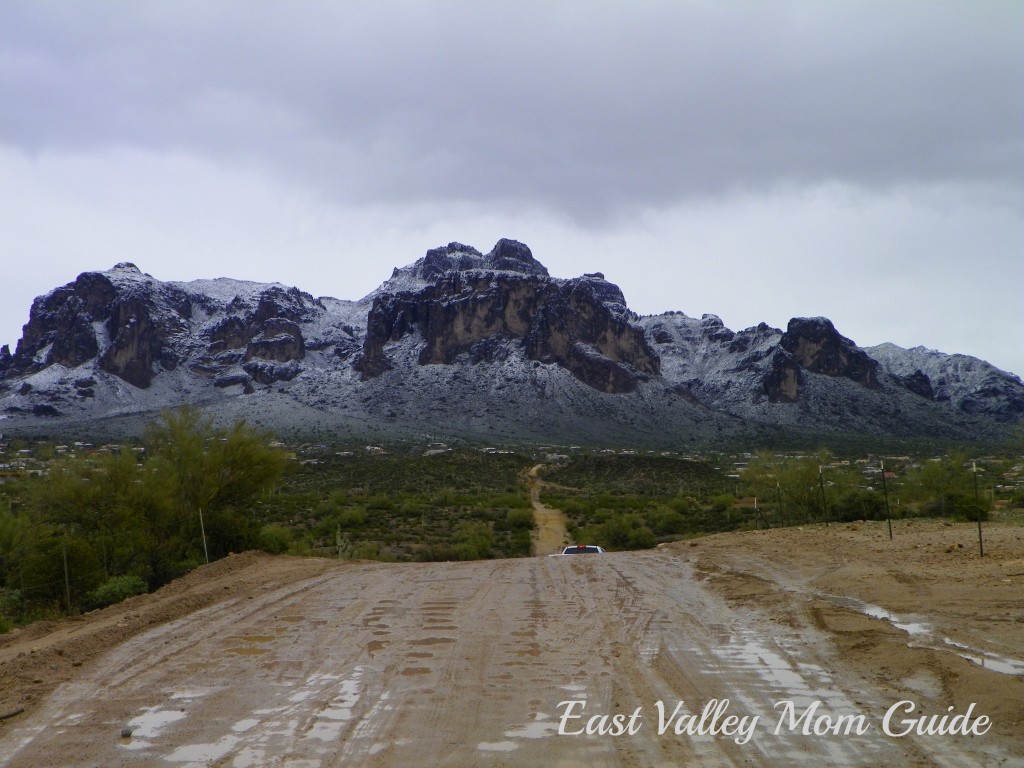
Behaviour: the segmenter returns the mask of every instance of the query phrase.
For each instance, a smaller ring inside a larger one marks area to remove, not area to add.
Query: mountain
[[[358,302],[313,296],[295,288],[229,279],[162,282],[123,262],[104,272],[89,272],[35,300],[15,351],[0,348],[0,430],[51,434],[75,431],[136,432],[160,410],[187,402],[201,405],[222,420],[239,418],[286,433],[375,440],[446,437],[492,442],[526,441],[680,447],[739,441],[764,445],[777,441],[867,438],[998,440],[1024,417],[1024,382],[978,359],[890,345],[861,349],[824,318],[793,318],[784,331],[763,324],[734,333],[712,314],[696,319],[679,312],[641,317],[629,310],[621,290],[598,272],[571,279],[554,278],[524,244],[503,238],[488,254],[456,242],[429,251]]]

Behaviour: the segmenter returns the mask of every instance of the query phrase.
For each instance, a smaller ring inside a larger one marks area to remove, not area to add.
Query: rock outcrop
[[[409,271],[412,276],[433,281],[419,290],[377,294],[370,309],[361,358],[355,363],[366,378],[376,377],[391,367],[386,346],[414,333],[423,341],[418,353],[418,364],[453,364],[463,355],[471,362],[491,362],[504,343],[518,343],[529,360],[560,365],[581,381],[602,392],[615,393],[632,392],[641,376],[659,374],[660,360],[648,342],[642,328],[632,323],[621,290],[597,276],[565,280],[552,279],[524,245],[504,239],[485,257],[457,243],[431,251]]]
[[[1024,417],[1024,381],[973,357],[883,345],[863,350],[825,318],[793,318],[785,331],[763,324],[733,332],[715,314],[692,318],[679,311],[641,318],[630,312],[622,292],[599,271],[568,279],[552,277],[524,243],[501,239],[488,254],[456,242],[429,251],[358,302],[313,296],[295,288],[227,279],[161,282],[124,262],[105,272],[89,272],[35,300],[15,351],[0,346],[0,413],[5,431],[45,421],[46,425],[91,424],[114,413],[144,415],[186,402],[208,403],[219,415],[251,418],[272,428],[370,430],[372,434],[455,434],[481,438],[648,443],[667,446],[730,439],[761,439],[777,434],[997,439]]]
[[[878,363],[857,347],[854,342],[838,333],[831,321],[826,318],[794,318],[790,320],[786,332],[779,338],[778,349],[773,358],[771,368],[764,378],[764,388],[770,402],[794,403],[799,399],[803,371],[834,377],[843,377],[871,389],[879,389]]]

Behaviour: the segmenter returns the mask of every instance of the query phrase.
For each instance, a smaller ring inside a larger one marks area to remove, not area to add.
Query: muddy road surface
[[[1018,766],[1024,764],[1024,621],[1020,602],[1024,557],[1019,527],[992,534],[990,561],[977,563],[962,591],[941,555],[953,535],[947,530],[908,529],[894,545],[880,539],[880,528],[731,534],[645,552],[444,564],[365,564],[241,555],[196,571],[183,581],[78,621],[16,631],[0,642],[0,703],[16,715],[0,723],[0,766],[46,766],[538,766]],[[941,715],[956,733],[934,733]],[[922,718],[931,717],[932,733],[916,733]],[[950,555],[969,565],[969,554],[957,548]]]

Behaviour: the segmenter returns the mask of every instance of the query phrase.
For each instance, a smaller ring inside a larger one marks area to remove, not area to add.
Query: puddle
[[[504,735],[510,738],[523,738],[534,739],[547,737],[558,731],[558,723],[549,721],[549,714],[538,713],[535,717],[535,721],[519,728],[505,732]]]
[[[327,706],[316,714],[316,721],[307,734],[308,738],[331,743],[339,741],[345,723],[352,720],[354,716],[353,710],[358,703],[362,692],[361,680],[363,671],[363,667],[356,667],[350,677],[340,681],[337,691]],[[338,680],[338,676],[326,676],[320,679],[328,679],[332,682]]]
[[[221,738],[218,742],[214,743],[188,745],[177,748],[163,759],[170,762],[181,762],[205,766],[223,757],[233,750],[241,741],[239,737],[229,735]]]
[[[908,633],[912,636],[923,636],[931,634],[931,627],[928,623],[906,620],[883,608],[859,600],[855,598],[834,596],[824,596],[826,600],[837,606],[854,610],[874,618],[886,621],[896,628]]]
[[[880,607],[859,600],[855,598],[821,595],[822,598],[837,606],[854,610],[874,618],[886,621],[894,627],[907,633],[913,639],[909,646],[950,652],[985,668],[999,673],[1017,676],[1024,676],[1024,661],[1007,658],[955,641],[948,637],[936,638],[930,625],[924,622],[909,620]]]
[[[145,709],[144,713],[128,721],[126,728],[132,729],[130,738],[122,740],[121,747],[132,751],[143,750],[153,746],[152,739],[156,738],[165,727],[186,717],[186,713],[179,710],[170,710],[153,707]]]
[[[169,710],[154,707],[146,709],[145,714],[137,716],[128,722],[127,726],[132,728],[132,738],[151,739],[156,737],[163,728],[186,717],[186,713],[179,710]]]
[[[549,721],[550,715],[543,713],[536,713],[532,722],[505,732],[503,735],[509,739],[535,739],[544,738],[557,733],[558,723]],[[477,749],[481,751],[500,752],[507,752],[516,750],[520,745],[517,741],[506,741],[496,742],[482,742],[477,745]],[[561,686],[564,688],[582,689],[582,686]]]
[[[215,688],[193,688],[191,689],[184,689],[176,692],[171,695],[171,700],[188,700],[200,698],[221,689]]]
[[[949,638],[942,638],[943,642],[957,650],[953,651],[962,657],[983,667],[1000,673],[1019,676],[1024,674],[1024,661],[1015,660],[998,656],[987,652],[980,651],[969,646],[956,642]]]
[[[514,742],[508,741],[503,741],[501,742],[482,742],[477,745],[477,749],[481,751],[495,751],[508,752],[517,749],[519,745]]]

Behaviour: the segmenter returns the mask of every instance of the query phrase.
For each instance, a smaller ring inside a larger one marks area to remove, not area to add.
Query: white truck
[[[601,546],[593,545],[578,544],[565,547],[562,552],[549,555],[551,557],[559,557],[568,555],[585,554],[601,554],[606,552]]]

